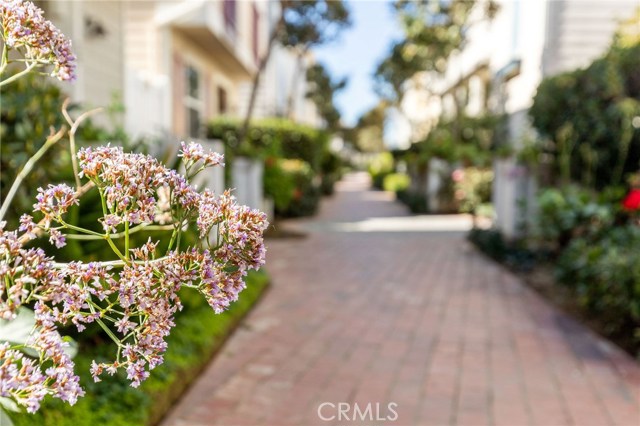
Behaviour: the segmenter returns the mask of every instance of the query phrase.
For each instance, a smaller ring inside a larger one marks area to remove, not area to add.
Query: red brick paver
[[[269,240],[268,269],[273,279],[273,287],[163,424],[167,426],[236,425],[544,425],[640,425],[640,367],[628,356],[548,304],[511,274],[471,249],[460,230],[469,224],[464,217],[412,218],[388,194],[366,190],[367,180],[361,175],[350,175],[315,220],[295,222],[310,232],[306,239]],[[365,413],[354,421],[355,403]],[[393,402],[398,416],[396,420],[386,405]],[[318,408],[323,402],[322,415],[333,420],[324,421],[318,417]],[[348,417],[338,418],[341,402]]]

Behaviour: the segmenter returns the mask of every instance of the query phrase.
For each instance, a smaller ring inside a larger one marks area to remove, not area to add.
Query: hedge
[[[94,383],[89,372],[91,360],[106,358],[109,342],[101,340],[99,335],[95,336],[93,344],[85,344],[75,359],[76,369],[87,394],[72,407],[58,399],[48,398],[36,414],[11,414],[16,426],[50,425],[61,426],[96,425],[125,426],[154,425],[158,423],[189,385],[207,365],[212,356],[257,301],[270,282],[265,272],[251,272],[247,277],[247,289],[242,292],[238,301],[227,311],[219,315],[214,314],[203,298],[190,289],[181,289],[184,308],[176,317],[176,326],[167,340],[168,346],[164,363],[152,371],[151,375],[138,389],[130,387],[124,373],[112,377],[105,375],[100,383]]]
[[[207,134],[209,138],[222,140],[225,145],[226,177],[228,185],[232,186],[230,170],[233,166],[233,157],[240,155],[264,160],[265,165],[264,182],[264,194],[274,200],[276,215],[287,217],[307,216],[315,213],[322,193],[329,194],[333,193],[333,185],[339,177],[340,167],[340,160],[328,150],[328,134],[321,130],[280,118],[273,118],[253,122],[247,135],[247,141],[240,145],[238,139],[241,121],[227,119],[218,119],[210,123]]]
[[[250,129],[247,135],[247,143],[239,144],[238,138],[241,122],[237,120],[225,119],[217,119],[210,123],[207,132],[209,138],[222,140],[225,144],[227,156],[241,155],[256,158],[274,157],[303,160],[309,164],[314,172],[319,172],[324,155],[327,150],[329,138],[327,132],[280,118],[272,118],[252,122]]]

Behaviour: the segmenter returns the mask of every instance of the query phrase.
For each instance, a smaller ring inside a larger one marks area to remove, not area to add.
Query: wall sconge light
[[[93,38],[102,38],[106,36],[107,32],[103,24],[93,18],[89,16],[85,16],[84,21],[84,27],[85,37],[90,39]]]

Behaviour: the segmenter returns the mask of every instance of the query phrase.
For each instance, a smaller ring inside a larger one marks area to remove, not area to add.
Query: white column
[[[234,194],[239,204],[247,205],[253,208],[259,209],[263,207],[263,166],[262,161],[243,157],[238,157],[233,160],[232,175],[233,186],[235,190]]]

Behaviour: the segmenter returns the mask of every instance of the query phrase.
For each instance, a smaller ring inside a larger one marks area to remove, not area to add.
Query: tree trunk
[[[292,120],[295,119],[294,114],[294,105],[296,98],[297,94],[297,90],[299,86],[299,82],[300,72],[302,69],[303,58],[306,53],[306,49],[298,51],[296,57],[296,66],[292,78],[291,85],[288,96],[286,110],[284,116]]]
[[[284,24],[284,8],[276,25],[273,29],[270,35],[266,52],[260,61],[258,68],[254,77],[250,97],[249,102],[243,123],[238,135],[238,147],[242,144],[247,136],[254,108],[260,83],[261,76],[265,69],[272,52],[274,46],[277,40],[278,35]]]

